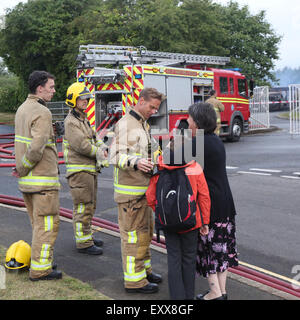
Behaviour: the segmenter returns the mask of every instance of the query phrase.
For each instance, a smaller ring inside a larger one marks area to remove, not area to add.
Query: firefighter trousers
[[[147,201],[144,197],[141,201],[134,200],[124,203],[118,203],[118,219],[120,231],[122,259],[124,278],[124,284],[125,288],[140,288],[148,284],[147,275],[152,273],[151,260],[150,246],[153,235],[153,231],[154,225],[152,209],[147,205]]]
[[[221,125],[221,118],[220,113],[218,108],[214,108],[215,112],[216,112],[217,120],[217,125],[215,130],[214,133],[219,136],[220,135]]]
[[[31,261],[30,272],[30,278],[38,278],[47,275],[52,272],[53,254],[53,248],[57,237],[59,226],[59,194],[57,190],[52,191],[44,191],[37,193],[23,193],[24,200],[28,213],[32,227]]]
[[[83,171],[74,174],[69,177],[68,181],[73,201],[73,226],[76,244],[77,249],[81,249],[86,248],[95,244],[92,237],[92,220],[94,213],[96,209],[97,193],[97,176]]]

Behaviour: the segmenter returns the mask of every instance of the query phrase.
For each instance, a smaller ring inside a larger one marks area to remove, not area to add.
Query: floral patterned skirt
[[[210,226],[209,234],[207,236],[203,236],[199,235],[197,254],[197,262],[196,266],[197,274],[202,276],[207,277],[211,274],[214,274],[218,272],[223,272],[230,267],[238,266],[237,252],[236,248],[235,221],[228,218],[226,221],[216,222],[211,225]]]

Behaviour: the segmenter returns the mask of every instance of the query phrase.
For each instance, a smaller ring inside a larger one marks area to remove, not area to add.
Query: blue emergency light
[[[243,70],[240,68],[226,68],[226,70],[235,71],[240,72]]]

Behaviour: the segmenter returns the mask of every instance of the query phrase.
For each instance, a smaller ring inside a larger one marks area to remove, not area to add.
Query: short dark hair
[[[165,98],[164,94],[160,93],[157,89],[153,88],[144,88],[140,93],[139,98],[143,97],[146,101],[149,101],[151,99],[157,99],[161,101],[163,101]]]
[[[195,122],[197,126],[198,129],[203,129],[205,134],[206,133],[213,133],[215,130],[217,126],[217,116],[215,110],[214,110],[212,105],[208,103],[197,103],[192,105],[191,105],[188,110],[189,114]]]
[[[55,77],[51,74],[45,71],[34,71],[29,75],[28,84],[28,85],[30,93],[35,94],[36,92],[37,87],[41,85],[42,86],[43,86],[47,83],[48,79],[52,79],[55,80]]]
[[[210,90],[209,94],[211,95],[209,96],[213,96],[216,92],[216,90],[212,90],[214,89]]]

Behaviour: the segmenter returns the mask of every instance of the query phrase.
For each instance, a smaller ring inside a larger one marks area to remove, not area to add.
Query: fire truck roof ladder
[[[93,45],[89,44],[80,46],[80,52],[77,58],[79,68],[91,67],[95,67],[98,65],[112,64],[116,65],[123,64],[132,64],[130,63],[141,64],[154,63],[164,65],[173,65],[180,64],[178,65],[190,64],[223,65],[230,62],[230,58],[226,57],[188,54],[153,51],[148,51],[144,46],[137,47],[105,45]]]

